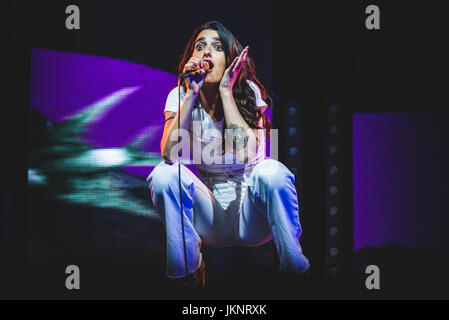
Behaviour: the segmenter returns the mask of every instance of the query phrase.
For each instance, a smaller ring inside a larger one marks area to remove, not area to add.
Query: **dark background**
[[[55,275],[67,261],[55,262],[45,272],[28,263],[30,237],[26,181],[27,119],[29,90],[29,50],[32,46],[64,51],[85,53],[134,61],[175,73],[179,57],[194,28],[205,21],[219,20],[230,29],[243,45],[250,44],[258,75],[265,82],[274,101],[273,115],[274,127],[280,129],[280,142],[285,136],[285,107],[290,100],[298,101],[303,108],[302,147],[301,221],[304,231],[302,241],[304,250],[313,263],[315,273],[319,279],[324,273],[324,146],[325,130],[323,121],[328,104],[337,101],[344,109],[345,172],[343,189],[352,191],[352,113],[415,112],[435,112],[448,119],[445,92],[447,86],[444,42],[447,34],[442,9],[433,2],[383,1],[303,1],[295,3],[287,1],[233,1],[184,3],[135,1],[48,1],[44,2],[8,1],[6,12],[7,32],[11,47],[4,49],[7,54],[6,66],[9,82],[1,129],[5,148],[2,159],[4,171],[2,188],[1,247],[3,253],[1,295],[7,297],[73,297],[62,286],[66,274]],[[333,291],[320,281],[317,296],[381,297],[385,296],[448,297],[443,284],[435,288],[436,281],[411,288],[405,285],[407,279],[432,275],[436,280],[441,273],[434,273],[447,262],[443,258],[430,256],[427,252],[400,249],[390,246],[382,252],[363,252],[354,256],[352,250],[352,216],[345,215],[345,270],[352,275],[352,264],[356,263],[355,284],[342,285]],[[113,263],[125,268],[133,252],[144,252],[145,246],[138,242],[116,243],[117,252],[109,251],[107,258],[87,259],[86,265],[95,261],[92,273],[82,279],[94,279],[103,273],[100,283],[105,284],[112,278],[120,285],[104,288],[100,285],[84,291],[84,297],[130,297],[136,294],[118,288],[132,288],[125,279],[117,280],[123,273],[143,272],[145,266],[113,271]],[[391,265],[385,282],[388,289],[376,294],[368,294],[359,288],[363,282],[359,267],[370,261],[387,260],[401,252],[404,265]],[[381,8],[381,30],[369,31],[364,28],[364,7],[375,3]],[[81,9],[81,30],[71,31],[65,29],[65,6],[76,3]],[[447,130],[435,126],[433,143],[440,148],[441,156],[447,158]],[[418,273],[405,270],[419,255],[435,262]],[[210,256],[216,255],[218,260],[233,257],[238,260],[250,251],[210,252]],[[446,170],[440,178],[432,182],[435,189],[448,191],[448,175]],[[132,283],[139,284],[137,297],[158,295],[146,291],[148,287],[141,282],[135,278]],[[401,271],[404,279],[400,287],[388,286],[388,281],[393,279]],[[345,204],[349,214],[352,209],[352,193],[345,192]],[[264,265],[269,265],[273,257],[264,255],[270,248],[258,255]],[[433,214],[447,214],[446,203],[442,202]],[[422,169],[432,165],[431,159],[422,163]],[[109,259],[120,251],[124,258]],[[93,214],[93,222],[100,224],[101,218]],[[238,273],[238,264],[228,267]],[[46,243],[53,248],[58,248],[58,243]],[[421,198],[425,209],[426,197],[418,194]],[[81,222],[72,229],[83,229]],[[77,256],[65,252],[65,258]],[[57,220],[49,229],[58,227]],[[124,252],[132,249],[129,257]],[[281,162],[287,156],[281,154]],[[419,186],[423,181],[414,181]],[[52,213],[49,218],[58,218]]]

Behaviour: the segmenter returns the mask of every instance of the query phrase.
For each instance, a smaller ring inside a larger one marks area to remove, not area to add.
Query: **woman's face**
[[[192,56],[202,60],[211,62],[211,68],[206,75],[204,82],[205,83],[213,84],[220,83],[224,72],[226,68],[226,59],[223,45],[221,42],[217,31],[209,29],[201,31],[195,40],[195,44],[194,49]]]

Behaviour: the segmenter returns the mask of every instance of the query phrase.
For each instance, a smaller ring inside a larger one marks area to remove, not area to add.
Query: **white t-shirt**
[[[221,151],[222,139],[222,131],[224,123],[224,118],[218,122],[214,122],[207,112],[203,109],[198,98],[198,107],[193,107],[191,122],[189,126],[189,131],[191,142],[191,147],[195,142],[197,147],[201,146],[201,155],[205,152],[216,156],[213,161],[209,158],[210,163],[206,163],[203,156],[200,162],[198,156],[194,161],[199,175],[219,174],[226,173],[232,174],[238,171],[243,171],[251,170],[254,165],[266,158],[265,145],[265,130],[255,130],[259,141],[257,150],[257,154],[251,162],[245,163],[239,163],[236,158],[231,146],[226,146],[224,156]],[[171,90],[167,98],[164,111],[178,112],[178,87]],[[255,91],[256,104],[263,112],[268,105],[262,100],[260,90],[256,84],[251,81],[247,80],[250,86]],[[181,105],[185,95],[182,87],[180,87]],[[214,152],[214,149],[220,145],[220,152]],[[262,128],[262,119],[259,119],[258,126]],[[193,123],[196,123],[197,129],[194,130]],[[201,135],[200,133],[199,126],[201,126]]]

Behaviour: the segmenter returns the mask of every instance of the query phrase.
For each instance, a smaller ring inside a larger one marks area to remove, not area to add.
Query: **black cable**
[[[178,180],[179,186],[180,208],[181,220],[182,228],[183,244],[184,252],[185,270],[187,279],[190,280],[188,276],[190,275],[188,273],[187,256],[185,240],[184,224],[183,207],[182,199],[181,178],[181,152],[182,148],[181,147],[178,153]],[[181,139],[180,130],[180,106],[181,102],[180,87],[180,81],[181,77],[179,75],[178,78],[178,143],[179,145]]]

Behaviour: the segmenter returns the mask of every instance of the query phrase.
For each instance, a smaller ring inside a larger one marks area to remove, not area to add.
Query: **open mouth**
[[[214,66],[214,64],[210,61],[206,61],[209,65],[209,67],[207,71],[208,72],[210,73],[210,71],[211,73]]]

